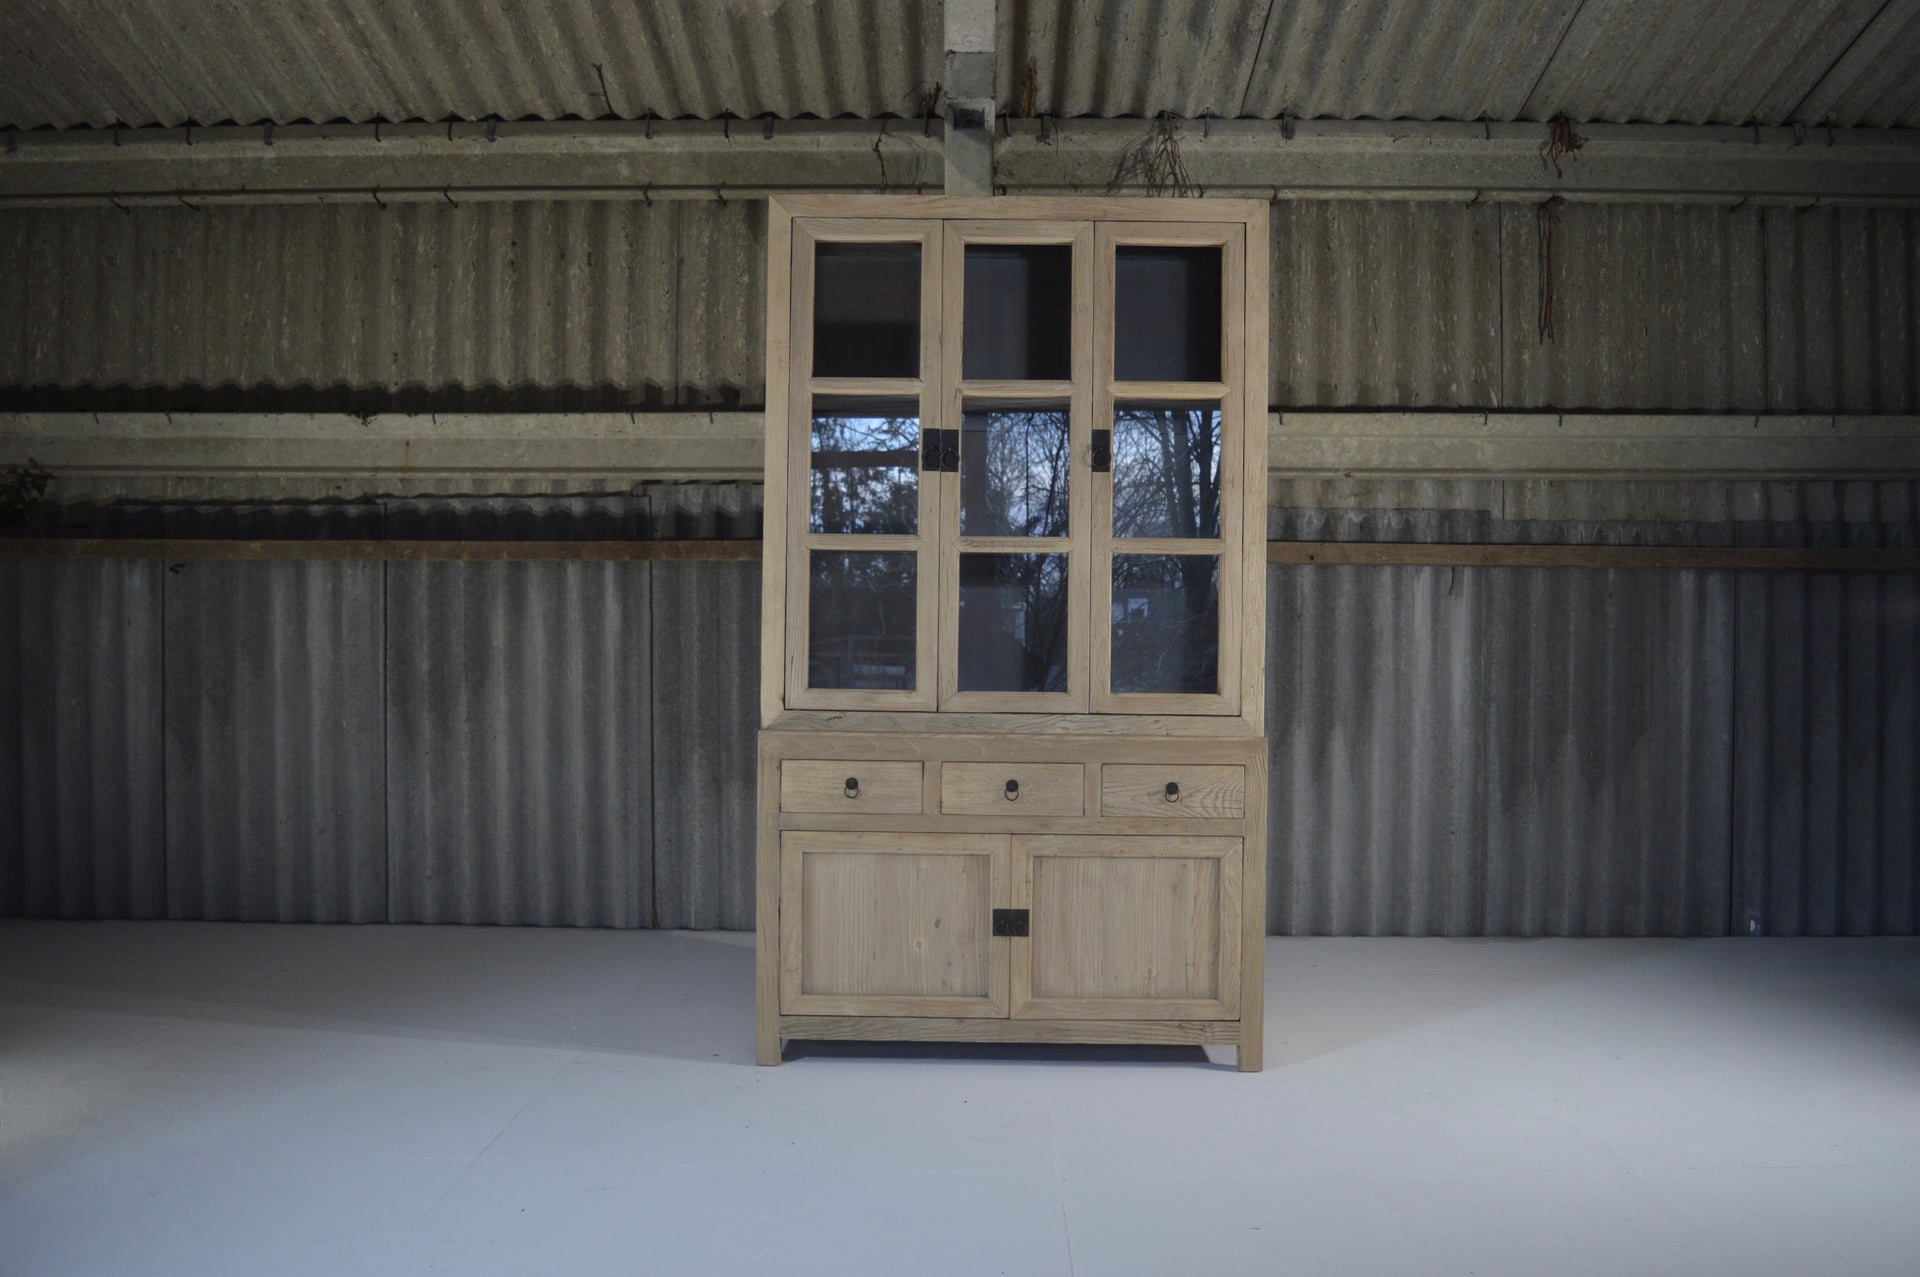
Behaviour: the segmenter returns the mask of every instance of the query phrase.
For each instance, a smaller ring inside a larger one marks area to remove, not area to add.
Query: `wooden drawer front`
[[[780,806],[783,813],[918,814],[923,810],[923,763],[915,761],[788,760],[781,763]],[[849,787],[849,779],[858,783]]]
[[[1101,812],[1102,816],[1155,817],[1174,819],[1243,818],[1245,814],[1245,767],[1238,765],[1187,765],[1177,764],[1123,765],[1104,765],[1101,780]],[[1170,798],[1168,785],[1177,785],[1177,798]]]
[[[1085,814],[1085,773],[1083,764],[993,763],[970,763],[948,762],[941,767],[941,807],[942,813],[991,816],[1077,816]],[[1017,786],[1010,797],[1009,782]]]

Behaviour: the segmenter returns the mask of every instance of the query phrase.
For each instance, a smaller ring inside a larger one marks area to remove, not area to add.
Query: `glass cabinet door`
[[[931,709],[936,703],[934,582],[937,577],[938,443],[929,457],[926,430],[935,424],[941,238],[928,223],[876,221],[795,224],[790,356],[796,365],[789,402],[788,500],[806,511],[788,550],[788,702],[796,707]]]
[[[945,230],[944,365],[946,391],[942,422],[958,439],[957,468],[944,476],[941,516],[943,542],[941,708],[999,711],[1084,711],[1089,686],[1084,629],[1090,598],[1087,565],[1089,495],[1085,481],[1090,397],[1091,226],[1070,224],[948,222]]]
[[[1094,394],[1094,612],[1104,632],[1094,635],[1092,709],[1105,712],[1231,714],[1239,710],[1240,468],[1244,411],[1239,400],[1243,231],[1234,225],[1103,224],[1098,231],[1100,315]]]
[[[1231,223],[798,218],[793,222],[786,414],[785,703],[793,708],[1067,713],[1238,714],[1244,573],[1242,470],[1250,428],[1243,391],[1245,312],[1244,227]]]

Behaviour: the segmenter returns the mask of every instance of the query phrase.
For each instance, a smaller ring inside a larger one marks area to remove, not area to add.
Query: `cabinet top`
[[[856,217],[1047,220],[1252,222],[1266,218],[1269,206],[1266,201],[1247,199],[1145,197],[866,195],[787,194],[769,198],[772,217]]]

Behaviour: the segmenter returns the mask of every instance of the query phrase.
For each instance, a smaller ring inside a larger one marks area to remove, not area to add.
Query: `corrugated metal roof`
[[[1886,0],[1719,0],[1650,4],[1643,0],[1583,0],[1522,109],[1523,118],[1700,123],[1821,123],[1797,110],[1882,7]],[[1876,124],[1896,124],[1898,118],[1876,118]]]
[[[166,915],[162,776],[161,607],[165,565],[158,561],[0,559],[0,777],[0,915],[157,918]]]
[[[1270,119],[1286,114],[1302,117],[1514,120],[1536,118],[1527,109],[1529,95],[1580,0],[1360,0],[1356,3],[1278,3],[1249,80],[1241,114]]]
[[[919,115],[924,92],[942,79],[942,7],[927,0],[748,0],[516,3],[511,0],[289,0],[244,11],[185,0],[53,0],[16,11],[0,32],[0,122],[22,127],[494,118]],[[1592,120],[1920,126],[1920,3],[1910,0],[1449,0],[1040,0],[1000,5],[999,97],[1025,114],[1028,65],[1034,69],[1033,108],[1058,114],[1369,118],[1543,120],[1562,112]]]
[[[678,117],[919,114],[922,92],[941,79],[942,8],[926,0],[720,0],[596,3],[592,0],[280,0],[268,5],[211,5],[192,0],[56,0],[15,9],[0,30],[0,121],[24,127],[353,121]]]
[[[332,562],[189,562],[171,565],[166,586],[165,629],[167,916],[238,921],[370,922],[388,916],[383,671],[384,564]]]

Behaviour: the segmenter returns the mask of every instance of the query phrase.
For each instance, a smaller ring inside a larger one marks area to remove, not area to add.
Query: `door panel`
[[[790,1014],[911,1016],[1006,1016],[1008,1008],[1008,940],[992,936],[992,910],[1006,907],[1010,891],[1008,838],[1000,835],[922,835],[788,831],[781,836],[781,1011]]]
[[[1241,839],[1216,837],[1024,836],[1013,839],[1014,907],[1029,910],[1029,935],[1012,941],[1012,1013],[1015,1017],[1123,1019],[1234,1019],[1238,1014]]]

